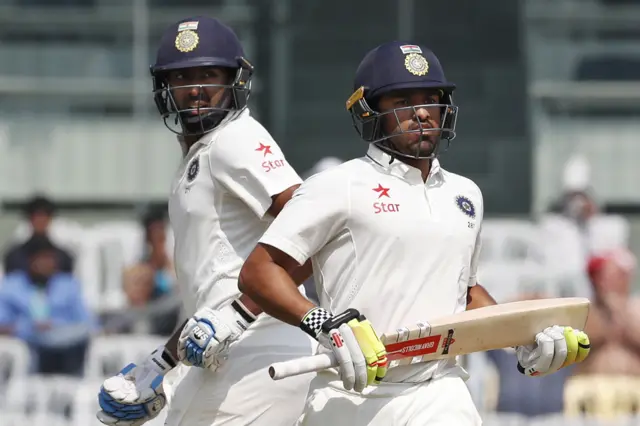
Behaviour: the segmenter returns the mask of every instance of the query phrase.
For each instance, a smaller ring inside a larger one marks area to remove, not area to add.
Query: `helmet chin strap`
[[[437,157],[438,153],[438,149],[440,144],[440,140],[436,143],[433,152],[429,156],[425,157],[420,156],[420,144],[418,144],[415,154],[408,154],[404,153],[396,147],[394,143],[391,139],[391,137],[387,137],[386,139],[380,142],[376,143],[378,147],[387,153],[392,157],[390,165],[393,160],[397,156],[409,159],[418,160],[432,160]]]
[[[201,135],[209,132],[219,125],[224,119],[230,111],[226,110],[231,105],[232,97],[230,93],[226,93],[222,100],[216,108],[221,108],[218,110],[210,111],[203,116],[199,115],[195,116],[186,116],[190,113],[179,113],[181,124],[188,133],[192,135]]]

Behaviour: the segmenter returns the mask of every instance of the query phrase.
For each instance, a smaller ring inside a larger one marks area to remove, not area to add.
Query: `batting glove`
[[[97,419],[105,425],[126,426],[138,426],[143,424],[157,416],[166,404],[166,400],[162,385],[164,375],[175,367],[176,363],[164,347],[160,347],[138,365],[133,363],[128,365],[115,376],[105,380],[98,396],[98,401],[101,409],[97,414]]]
[[[518,370],[522,373],[529,376],[542,376],[547,375],[572,364],[581,362],[588,356],[590,349],[589,339],[586,333],[568,327],[555,325],[546,329],[536,335],[536,342],[530,345],[517,347],[516,352],[518,363]]]
[[[187,365],[208,369],[215,371],[227,357],[227,352],[231,343],[238,340],[241,335],[257,317],[247,310],[241,302],[236,300],[230,304],[218,310],[207,308],[200,309],[184,326],[178,341],[178,356],[180,361]]]
[[[385,348],[369,321],[355,309],[349,309],[341,314],[332,317],[325,309],[315,307],[304,316],[301,325],[303,330],[318,340],[320,344],[334,353],[339,365],[338,370],[345,389],[362,392],[366,386],[380,383],[386,374],[388,364]]]

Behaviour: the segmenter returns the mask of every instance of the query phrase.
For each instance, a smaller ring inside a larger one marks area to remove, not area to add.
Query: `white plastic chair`
[[[535,225],[531,221],[512,219],[488,219],[483,222],[482,229],[482,252],[487,252],[482,254],[482,258],[487,261],[514,262],[522,262],[529,261],[541,263],[542,259],[540,249],[540,239]]]
[[[136,262],[142,252],[141,243],[142,233],[139,225],[132,221],[121,221],[119,222],[106,222],[95,225],[86,231],[81,254],[78,259],[77,269],[79,278],[82,283],[85,296],[88,303],[92,310],[99,313],[121,309],[126,306],[126,298],[122,288],[122,271],[129,262]]]
[[[78,378],[67,376],[48,376],[32,375],[12,379],[9,383],[7,389],[7,394],[5,400],[7,409],[18,412],[22,412],[31,416],[45,414],[64,417],[65,411],[69,410],[73,411],[73,404],[77,390],[82,380]]]
[[[21,341],[12,337],[0,336],[0,384],[4,378],[5,373],[8,373],[8,379],[23,377],[29,373],[30,357],[31,356],[27,345]]]
[[[146,335],[108,335],[106,336],[97,336],[91,342],[88,353],[85,369],[85,377],[92,379],[108,377],[114,375],[128,363],[137,362],[150,354],[153,350],[166,343],[166,338],[160,336]]]
[[[595,255],[612,250],[628,247],[630,235],[630,225],[626,218],[618,215],[599,215],[594,217],[587,222],[587,227],[588,245],[590,253]]]

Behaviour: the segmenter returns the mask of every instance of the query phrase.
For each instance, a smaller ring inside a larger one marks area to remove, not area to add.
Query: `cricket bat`
[[[569,326],[576,329],[584,330],[588,314],[590,303],[587,298],[556,298],[505,303],[467,311],[397,329],[381,336],[381,341],[385,345],[390,368],[398,366],[455,357],[459,355],[531,344],[535,342],[535,335],[550,326],[556,325]],[[324,370],[339,365],[331,352],[273,364],[269,368],[269,373],[272,379],[277,380],[297,375]]]

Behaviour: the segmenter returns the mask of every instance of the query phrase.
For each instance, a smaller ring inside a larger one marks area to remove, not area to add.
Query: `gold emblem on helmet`
[[[429,65],[426,59],[421,55],[417,53],[412,53],[405,56],[405,68],[411,73],[418,76],[423,76],[427,74],[429,69]]]
[[[364,87],[362,86],[356,90],[348,99],[346,102],[346,109],[349,110],[354,106],[356,102],[357,102],[364,97]]]
[[[185,30],[179,32],[175,40],[175,45],[178,51],[185,53],[192,51],[196,48],[199,42],[199,38],[198,34],[194,31],[190,30]]]

